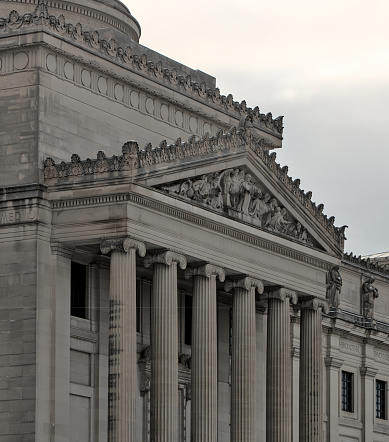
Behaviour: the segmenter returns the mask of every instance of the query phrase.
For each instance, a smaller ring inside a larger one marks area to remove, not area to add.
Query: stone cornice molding
[[[264,286],[262,281],[252,276],[248,275],[244,276],[245,275],[237,275],[234,277],[230,277],[226,280],[225,285],[225,292],[229,292],[235,288],[242,288],[248,291],[252,289],[256,290],[260,294],[262,294],[264,290]]]
[[[295,306],[295,309],[299,309],[300,310],[305,309],[309,309],[317,311],[318,309],[322,309],[323,312],[327,314],[329,313],[329,306],[327,301],[322,299],[316,298],[312,298],[314,299],[305,300],[299,303]]]
[[[336,369],[340,369],[342,366],[344,362],[344,360],[338,358],[332,357],[326,357],[324,359],[326,367]]]
[[[261,129],[282,139],[283,125],[283,116],[273,119],[272,113],[262,114],[257,106],[253,109],[247,107],[245,100],[240,103],[233,100],[232,93],[227,96],[220,95],[220,90],[207,87],[204,81],[200,83],[193,81],[190,75],[185,76],[179,75],[176,68],[169,69],[163,67],[160,60],[156,62],[149,61],[146,54],[134,54],[132,46],[118,47],[114,38],[109,40],[101,39],[98,31],[83,31],[81,23],[73,24],[67,23],[63,13],[58,18],[49,14],[47,6],[43,2],[35,8],[34,12],[21,15],[16,11],[12,11],[7,18],[0,18],[0,32],[7,32],[33,26],[45,26],[49,31],[111,59],[126,68],[135,71],[144,76],[177,90],[186,95],[190,95],[197,100],[205,102],[209,106],[220,109],[224,112],[232,115],[236,118],[241,118],[248,115],[253,123]]]
[[[374,378],[376,375],[378,371],[378,369],[373,367],[365,366],[361,367],[360,368],[361,377],[366,378]]]
[[[119,252],[128,253],[129,249],[134,249],[138,251],[138,254],[143,258],[146,254],[146,248],[144,243],[140,241],[130,237],[125,237],[123,238],[116,238],[103,240],[100,246],[101,254],[105,255],[111,252]]]
[[[274,290],[266,291],[264,294],[264,298],[267,299],[277,299],[283,301],[287,299],[289,299],[292,304],[297,304],[298,300],[297,294],[295,291],[288,289],[284,287],[282,287]]]
[[[130,141],[123,146],[122,155],[107,158],[103,151],[99,151],[96,159],[81,160],[79,154],[73,154],[70,163],[62,162],[56,165],[52,158],[47,158],[44,162],[44,180],[56,180],[59,184],[63,178],[82,176],[91,176],[105,173],[125,176],[129,170],[148,168],[153,165],[179,161],[183,159],[212,153],[217,151],[232,150],[241,147],[245,147],[257,157],[264,165],[281,183],[303,207],[303,210],[311,214],[325,230],[325,234],[331,237],[337,250],[343,251],[346,226],[338,227],[334,226],[335,217],[328,217],[323,214],[324,205],[311,202],[312,192],[306,192],[300,188],[300,180],[288,176],[288,166],[281,167],[276,161],[276,152],[269,153],[267,142],[264,138],[255,138],[252,134],[250,128],[232,128],[229,133],[218,132],[216,136],[205,135],[196,141],[195,135],[191,136],[187,142],[182,142],[179,137],[174,144],[168,145],[165,140],[160,143],[159,147],[153,148],[149,143],[144,150],[140,150],[138,144],[134,141]]]
[[[155,263],[159,263],[164,264],[169,266],[173,264],[173,263],[177,263],[182,270],[186,269],[187,263],[186,257],[182,254],[175,251],[163,249],[156,250],[150,250],[144,259],[144,264],[146,269]]]
[[[389,269],[381,265],[377,262],[368,258],[365,259],[361,257],[361,255],[357,256],[352,253],[344,253],[343,257],[342,262],[346,264],[351,265],[365,271],[383,276],[387,278],[389,277]]]
[[[53,255],[57,255],[62,256],[71,260],[73,256],[75,251],[75,247],[60,243],[54,243],[52,244],[51,245],[51,254]]]
[[[225,272],[223,268],[213,264],[209,263],[206,264],[202,263],[193,263],[188,266],[185,272],[185,279],[190,279],[195,276],[203,276],[209,278],[213,275],[218,278],[220,282],[225,282]]]

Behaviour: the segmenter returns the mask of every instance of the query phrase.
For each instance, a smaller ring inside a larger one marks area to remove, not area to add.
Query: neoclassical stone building
[[[389,273],[386,253],[365,258],[344,254],[345,227],[335,227],[335,218],[324,215],[324,206],[313,202],[311,192],[300,190],[299,181],[288,176],[288,168],[276,163],[276,150],[282,146],[283,120],[219,94],[214,77],[178,63],[139,44],[140,25],[119,0],[46,1],[0,0],[0,441],[73,442],[229,442],[363,442],[387,441],[389,437],[388,405],[389,359]]]

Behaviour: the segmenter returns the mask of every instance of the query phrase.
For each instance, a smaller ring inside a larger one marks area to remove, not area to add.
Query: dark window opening
[[[192,341],[192,297],[188,295],[185,295],[185,345],[191,345]]]
[[[136,330],[137,332],[141,332],[141,286],[142,282],[139,278],[136,281]]]
[[[78,263],[72,262],[71,265],[71,315],[77,317],[86,319],[88,318],[87,301],[87,291],[86,276],[87,272],[86,270],[86,266]]]
[[[353,412],[353,373],[342,371],[342,410],[348,412]]]
[[[386,382],[378,380],[376,380],[376,417],[380,419],[386,419]]]

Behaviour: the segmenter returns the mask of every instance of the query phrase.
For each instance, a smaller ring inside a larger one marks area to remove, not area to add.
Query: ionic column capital
[[[157,250],[152,250],[148,252],[144,259],[144,264],[146,268],[149,267],[155,263],[159,263],[164,264],[169,266],[173,264],[173,263],[177,263],[183,271],[187,265],[187,261],[185,256],[178,252],[172,250],[160,249]]]
[[[102,254],[107,254],[111,252],[116,251],[127,253],[132,249],[136,249],[141,257],[144,257],[146,254],[146,248],[143,242],[133,238],[129,237],[124,237],[120,238],[116,238],[103,240],[100,246],[100,251],[101,249]]]
[[[274,290],[266,291],[264,294],[264,298],[267,299],[277,299],[279,300],[284,301],[289,298],[292,303],[293,304],[297,304],[298,298],[297,299],[297,294],[296,292],[291,290],[284,287],[281,287]]]
[[[190,279],[195,276],[203,276],[209,278],[214,275],[218,278],[220,282],[225,282],[225,272],[223,268],[213,264],[209,263],[195,263],[189,265],[185,272],[185,279]]]
[[[228,292],[235,288],[242,288],[248,291],[253,288],[257,290],[259,294],[262,294],[264,290],[264,286],[262,281],[252,276],[246,275],[247,276],[230,277],[225,283],[225,291]]]
[[[313,299],[306,300],[299,303],[296,307],[296,309],[308,309],[317,311],[317,310],[321,308],[324,313],[328,314],[329,312],[329,308],[328,301],[321,299],[317,298],[313,298]]]

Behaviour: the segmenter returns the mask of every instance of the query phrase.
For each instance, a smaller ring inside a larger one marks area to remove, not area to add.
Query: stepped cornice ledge
[[[198,100],[205,101],[207,105],[227,113],[237,118],[244,116],[250,116],[254,125],[262,130],[282,139],[283,127],[283,116],[274,118],[270,112],[266,114],[261,113],[257,105],[254,109],[247,107],[245,99],[240,103],[233,100],[232,94],[225,96],[220,94],[219,88],[209,88],[204,81],[200,83],[192,81],[191,75],[184,76],[179,75],[176,68],[170,69],[164,67],[161,61],[149,61],[146,54],[134,54],[135,43],[131,43],[126,47],[119,47],[114,39],[106,40],[101,38],[97,30],[84,31],[80,23],[75,24],[67,23],[63,13],[57,17],[50,15],[46,4],[40,3],[33,12],[21,15],[15,10],[10,13],[8,17],[0,18],[0,35],[35,26],[45,26],[49,31],[69,40],[112,60],[127,68],[153,80],[173,88]]]
[[[348,264],[366,271],[377,274],[384,277],[389,278],[389,269],[372,260],[369,258],[365,259],[361,257],[361,255],[357,256],[352,253],[344,253],[342,261],[346,264]]]
[[[134,140],[123,144],[122,155],[107,158],[103,151],[99,151],[96,159],[81,160],[79,154],[73,154],[69,163],[63,162],[56,164],[52,158],[47,158],[44,163],[44,179],[48,181],[62,183],[72,177],[102,174],[114,175],[115,177],[126,176],[130,170],[142,172],[157,164],[161,165],[218,151],[226,151],[244,146],[251,151],[294,197],[324,228],[328,234],[332,237],[340,251],[344,250],[345,230],[346,226],[338,227],[334,226],[335,217],[327,217],[323,212],[324,204],[317,205],[311,200],[312,192],[300,189],[300,179],[294,179],[288,175],[288,166],[282,166],[276,162],[276,152],[268,153],[273,146],[269,141],[263,138],[254,138],[249,127],[237,129],[233,127],[229,133],[218,132],[216,136],[210,136],[206,134],[196,141],[194,134],[187,142],[182,142],[179,137],[174,144],[168,145],[165,139],[158,147],[154,148],[149,143],[142,151]]]

